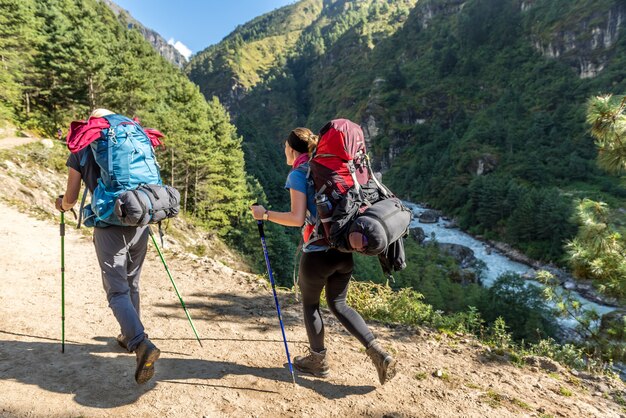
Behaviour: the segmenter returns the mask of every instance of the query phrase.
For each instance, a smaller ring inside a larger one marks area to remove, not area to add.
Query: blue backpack
[[[101,227],[112,225],[126,225],[116,211],[116,202],[122,193],[129,191],[136,191],[140,186],[149,185],[162,185],[160,171],[150,139],[138,123],[124,116],[117,114],[103,116],[109,122],[110,127],[102,130],[101,137],[90,144],[91,150],[100,169],[101,174],[91,200],[91,205],[85,206],[85,225]]]

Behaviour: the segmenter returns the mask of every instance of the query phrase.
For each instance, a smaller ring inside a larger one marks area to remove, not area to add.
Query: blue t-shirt
[[[307,174],[309,166],[307,162],[292,170],[288,175],[285,186],[286,189],[292,189],[306,194],[307,198],[307,223],[315,226],[317,211],[315,201],[315,192],[313,184],[307,177]],[[317,237],[314,231],[312,235],[309,239],[302,247],[302,251],[306,253],[311,252],[325,251],[328,250],[328,246],[321,244],[312,244],[317,241]]]
[[[315,191],[313,186],[309,182],[306,176],[308,169],[308,163],[304,163],[296,169],[291,170],[287,177],[285,185],[285,189],[292,189],[304,193],[307,197],[307,209],[313,219],[316,217]]]

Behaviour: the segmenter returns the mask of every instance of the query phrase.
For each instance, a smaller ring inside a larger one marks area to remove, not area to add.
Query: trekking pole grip
[[[261,238],[262,238],[266,237],[264,235],[263,222],[262,220],[257,220],[257,225]],[[250,206],[259,206],[259,203],[254,203]]]

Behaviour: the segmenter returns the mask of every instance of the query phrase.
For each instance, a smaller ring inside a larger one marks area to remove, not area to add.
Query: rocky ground
[[[202,340],[202,347],[198,344],[155,250],[149,251],[142,276],[142,317],[150,337],[162,351],[154,379],[141,387],[133,381],[135,357],[123,351],[113,339],[119,330],[106,302],[89,232],[68,228],[65,246],[65,353],[61,352],[61,296],[60,241],[57,217],[51,217],[51,196],[62,188],[62,180],[52,172],[0,160],[0,212],[0,276],[3,288],[0,294],[0,417],[65,417],[69,416],[198,417],[491,417],[516,416],[541,417],[625,417],[626,394],[621,381],[571,372],[548,360],[534,359],[531,366],[519,367],[492,353],[470,336],[450,336],[430,330],[372,325],[374,331],[398,360],[398,375],[389,383],[380,387],[374,368],[358,343],[326,311],[327,347],[331,356],[331,376],[323,380],[296,374],[294,383],[289,372],[270,288],[264,278],[232,268],[235,258],[225,250],[208,257],[198,257],[179,251],[165,251],[166,259]],[[307,346],[300,308],[292,293],[279,293],[291,356],[302,353]],[[48,178],[47,185],[36,186],[43,179]]]

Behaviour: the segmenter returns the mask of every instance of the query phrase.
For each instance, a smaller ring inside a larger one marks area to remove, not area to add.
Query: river
[[[448,223],[440,218],[437,223],[420,223],[418,219],[420,214],[428,209],[413,203],[405,201],[403,203],[412,210],[414,215],[409,228],[421,228],[425,233],[427,239],[434,239],[441,243],[449,243],[462,245],[471,249],[474,253],[475,257],[485,263],[485,267],[482,273],[481,278],[482,284],[487,287],[491,286],[497,279],[498,277],[507,272],[511,272],[523,275],[527,273],[532,274],[534,269],[524,264],[511,260],[491,247],[487,244],[462,231],[458,228],[452,228],[446,227]],[[598,314],[602,315],[614,310],[616,308],[589,301],[577,293],[573,292],[576,297],[586,309],[594,309]],[[540,283],[533,280],[528,280],[529,283],[539,286],[544,286]],[[574,324],[569,321],[563,321],[568,325],[573,326]]]

